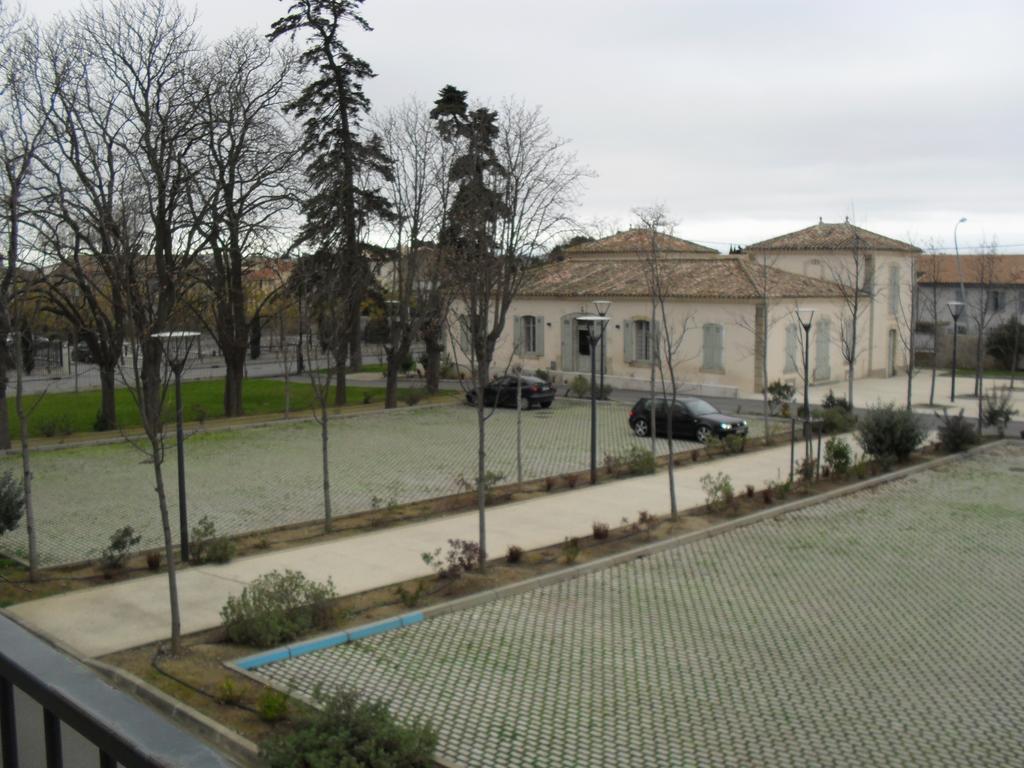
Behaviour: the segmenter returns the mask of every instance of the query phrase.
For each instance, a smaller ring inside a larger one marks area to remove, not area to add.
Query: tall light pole
[[[184,458],[183,406],[181,392],[181,377],[192,345],[200,336],[199,332],[181,331],[155,333],[152,337],[160,341],[164,354],[175,378],[178,491],[181,559],[184,563],[189,560],[188,526]]]
[[[577,322],[584,322],[588,324],[588,341],[590,354],[591,372],[591,415],[590,456],[590,481],[592,485],[597,483],[597,473],[596,452],[597,448],[596,377],[596,348],[603,339],[606,327],[610,319],[606,314],[611,303],[607,301],[595,301],[595,306],[598,311],[597,315],[586,315],[577,318]]]
[[[809,389],[810,372],[809,363],[809,347],[810,331],[815,310],[810,308],[797,308],[797,314],[800,324],[804,330],[804,364],[803,368],[804,374],[804,423],[805,457],[809,461],[812,457],[810,430]]]
[[[603,333],[600,340],[601,359],[600,362],[600,385],[599,392],[602,399],[604,399],[605,393],[606,350]],[[603,317],[607,315],[607,311],[611,304],[611,301],[605,300],[594,300],[593,303],[597,311],[598,315]]]
[[[958,321],[964,306],[964,302],[960,301],[948,301],[947,306],[953,319],[953,352],[952,365],[951,388],[951,401],[955,403],[956,390],[957,360]]]

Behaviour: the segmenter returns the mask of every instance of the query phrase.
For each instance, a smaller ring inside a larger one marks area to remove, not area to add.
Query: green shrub
[[[588,379],[582,375],[578,375],[569,383],[569,392],[574,397],[581,398],[589,396],[590,388],[590,384]]]
[[[592,527],[593,536],[595,540],[603,540],[609,538],[610,529],[609,525],[605,523],[593,522]]]
[[[481,550],[477,542],[459,539],[448,539],[449,549],[442,559],[441,554],[441,548],[436,549],[432,552],[421,552],[421,557],[425,564],[433,568],[439,578],[456,579],[467,573],[480,564]]]
[[[653,452],[638,445],[632,445],[624,451],[617,454],[608,454],[605,458],[605,464],[609,471],[614,474],[642,475],[647,474],[653,474],[656,470],[656,461]]]
[[[779,379],[769,385],[767,390],[769,398],[769,410],[772,415],[785,414],[784,411],[788,410],[789,404],[793,401],[795,394],[795,385],[788,383],[783,383]]]
[[[258,702],[257,709],[258,714],[261,720],[270,723],[278,722],[282,720],[287,716],[288,706],[288,696],[281,692],[271,689],[267,689],[261,696]]]
[[[403,401],[409,406],[414,406],[420,402],[423,398],[423,392],[415,389],[409,389],[404,394]]]
[[[707,474],[701,477],[700,482],[705,494],[707,510],[711,512],[718,512],[733,500],[735,493],[729,476],[720,472],[715,475]]]
[[[44,436],[51,437],[59,435],[67,436],[73,433],[73,428],[68,414],[62,414],[44,421],[40,425],[40,430]]]
[[[314,629],[324,629],[329,626],[333,614],[331,601],[337,597],[332,580],[320,583],[307,579],[301,572],[287,570],[283,572],[274,571],[259,577],[243,590],[239,597],[229,597],[221,613],[228,639],[232,642],[260,647],[268,647],[290,641]]]
[[[1004,438],[1007,425],[1018,412],[1012,405],[1011,392],[1006,386],[984,394],[983,418],[985,425],[996,428],[999,436]]]
[[[261,744],[260,753],[269,768],[300,768],[340,766],[347,768],[432,768],[437,740],[436,731],[427,723],[416,721],[407,726],[398,723],[384,703],[362,699],[354,692],[340,691],[329,698],[320,698],[319,705],[291,730],[273,734]]]
[[[846,397],[842,396],[836,397],[831,388],[823,400],[822,404],[824,409],[833,409],[837,408],[845,411],[848,413],[852,411],[852,407]]]
[[[841,406],[812,411],[813,417],[822,423],[814,425],[816,433],[819,429],[825,434],[831,435],[851,431],[856,425],[858,420],[856,415]]]
[[[577,560],[581,550],[579,539],[575,537],[567,537],[564,541],[561,549],[564,562],[571,565]]]
[[[110,423],[103,413],[102,409],[97,411],[97,413],[93,425],[93,430],[99,432],[113,430],[116,426],[116,424]]]
[[[416,584],[415,588],[406,590],[401,584],[396,589],[396,594],[399,599],[406,608],[415,608],[420,601],[426,589],[424,581],[420,580]]]
[[[131,526],[125,526],[111,535],[108,546],[101,551],[101,563],[103,570],[108,572],[118,570],[124,567],[127,558],[132,549],[140,543],[142,536],[136,534]]]
[[[24,513],[25,505],[25,500],[22,482],[14,477],[12,471],[6,471],[0,478],[0,535],[13,530],[17,527]]]
[[[522,559],[524,552],[522,548],[516,545],[510,545],[507,550],[506,561],[509,564],[514,564],[519,563]]]
[[[875,459],[883,466],[888,466],[895,462],[906,461],[912,452],[922,444],[926,436],[926,431],[921,421],[912,411],[889,404],[870,407],[860,420],[856,436],[858,443],[865,454]]]
[[[962,408],[957,415],[951,416],[947,413],[943,413],[940,418],[941,422],[938,428],[938,436],[939,444],[944,451],[951,453],[960,452],[977,444],[980,439],[972,420],[966,419]]]
[[[240,703],[242,698],[241,692],[230,677],[225,677],[218,687],[216,697],[219,702],[226,705],[236,705]]]
[[[535,370],[534,375],[538,378],[550,383],[551,379],[551,375],[549,371],[545,369],[540,368]]]
[[[225,563],[233,559],[236,549],[235,543],[229,539],[217,536],[214,522],[207,516],[203,516],[192,529],[190,534],[189,549],[190,561],[195,564],[211,563]]]
[[[824,462],[830,473],[835,476],[842,477],[848,473],[852,465],[853,460],[852,449],[843,438],[831,437],[826,441]]]

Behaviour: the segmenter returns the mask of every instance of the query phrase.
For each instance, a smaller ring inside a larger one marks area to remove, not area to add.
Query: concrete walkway
[[[448,539],[478,540],[478,519],[475,511],[365,534],[237,559],[225,565],[194,567],[180,571],[178,581],[183,630],[186,634],[219,626],[221,609],[229,596],[238,594],[256,577],[274,570],[295,569],[316,580],[331,578],[340,594],[352,594],[433,573],[421,560],[421,553],[447,547]],[[156,575],[27,602],[7,609],[18,621],[57,640],[84,657],[95,657],[167,638],[170,626],[166,576]],[[641,509],[660,516],[669,513],[667,473],[663,470],[654,475],[625,479],[494,507],[487,514],[489,552],[500,557],[511,544],[529,550],[561,542],[567,537],[590,535],[593,521],[618,526],[624,516],[633,522]],[[789,475],[790,449],[788,445],[676,468],[677,497],[680,510],[704,503],[700,477],[708,473],[726,472],[739,494],[748,483],[758,488]]]

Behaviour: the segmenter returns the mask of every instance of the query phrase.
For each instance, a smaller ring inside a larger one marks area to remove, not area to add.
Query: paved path
[[[448,538],[477,539],[477,514],[472,512],[327,542],[241,558],[225,565],[188,568],[178,575],[184,632],[195,632],[220,625],[219,613],[228,596],[237,594],[256,577],[276,569],[296,569],[317,580],[332,578],[340,594],[355,593],[431,573],[419,555],[446,545]],[[166,577],[162,574],[28,602],[8,609],[20,621],[58,639],[84,656],[99,656],[168,637],[169,622]],[[510,544],[530,549],[561,542],[568,536],[589,534],[594,520],[617,526],[623,517],[635,520],[640,509],[662,516],[670,511],[665,471],[649,476],[627,479],[495,507],[488,512],[488,544],[492,556],[502,554]],[[789,445],[678,468],[676,472],[679,505],[682,510],[704,502],[699,478],[708,473],[727,472],[738,492],[748,483],[759,487],[789,474]]]
[[[259,667],[257,674],[282,689],[309,695],[341,685],[387,701],[397,718],[427,718],[440,730],[439,755],[467,768],[660,768],[667,766],[914,766],[937,768],[1021,766],[1024,762],[1022,670],[1024,618],[1020,600],[1024,551],[1024,503],[1020,496],[1024,448],[1006,443],[981,455],[603,570],[437,617],[411,627]]]

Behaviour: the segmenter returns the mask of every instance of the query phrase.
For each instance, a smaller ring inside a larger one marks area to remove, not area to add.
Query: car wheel
[[[701,443],[707,444],[711,440],[712,434],[711,430],[708,426],[700,425],[696,431],[696,439]]]
[[[636,435],[640,437],[648,437],[650,434],[650,426],[647,420],[643,418],[638,418],[633,425],[633,430]]]
[[[542,408],[546,409],[550,407],[552,404],[551,400],[546,402],[543,402],[540,404]]]
[[[476,397],[475,393],[466,393],[466,402],[471,405],[474,405],[476,402]]]

